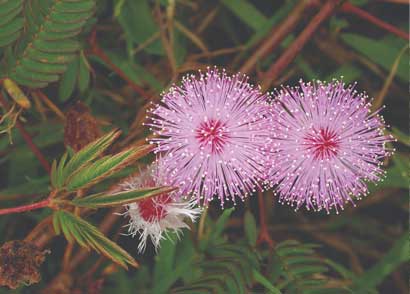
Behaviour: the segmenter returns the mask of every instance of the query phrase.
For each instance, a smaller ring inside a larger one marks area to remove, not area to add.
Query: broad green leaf
[[[70,98],[75,88],[76,82],[79,75],[79,59],[75,58],[72,62],[68,64],[67,69],[63,75],[62,76],[59,86],[58,97],[61,102],[65,102],[66,100]]]
[[[348,33],[345,33],[341,35],[342,40],[350,46],[368,58],[373,62],[379,65],[389,72],[393,64],[400,52],[402,48],[397,48],[379,40],[373,39],[360,35]],[[409,60],[409,56],[407,55],[401,59],[397,69],[397,76],[403,81],[407,82],[409,78],[408,66]]]
[[[67,211],[59,210],[54,213],[53,218],[53,224],[56,234],[60,234],[62,232],[69,242],[77,241],[82,247],[94,249],[97,252],[102,254],[116,263],[125,268],[129,265],[136,267],[138,266],[137,262],[123,249],[103,235],[96,227],[77,216]]]
[[[147,83],[151,87],[155,89],[159,92],[163,90],[163,86],[161,82],[145,68],[131,60],[130,58],[125,58],[119,54],[112,51],[104,51],[107,55],[114,64],[121,69],[128,78],[138,85],[143,85],[143,83]],[[102,60],[97,57],[93,56],[92,58],[105,66],[110,69],[109,65],[105,64]]]
[[[357,80],[361,77],[362,73],[362,71],[357,67],[351,64],[344,64],[341,66],[335,71],[326,77],[324,80],[330,82],[334,79],[338,79],[343,78],[344,83],[349,83],[353,82]]]
[[[228,220],[235,209],[233,206],[232,208],[226,209],[224,210],[222,214],[218,219],[211,233],[210,239],[212,239],[213,240],[219,238],[222,233]]]
[[[222,3],[230,10],[240,19],[254,30],[257,31],[266,26],[268,22],[267,17],[263,14],[255,7],[253,5],[250,1],[244,0],[234,0],[236,1],[228,0],[222,0]]]
[[[156,187],[154,188],[147,188],[139,189],[131,191],[121,192],[113,194],[99,193],[72,200],[73,204],[80,207],[97,208],[104,207],[117,206],[132,203],[144,199],[162,194],[169,193],[176,189],[171,187]]]
[[[138,1],[126,1],[121,6],[120,12],[117,18],[125,32],[127,41],[133,44],[140,44],[145,42],[158,32],[159,28],[153,17],[150,7],[147,0],[140,0]],[[144,50],[149,53],[153,54],[164,55],[164,50],[159,39],[147,46]]]
[[[399,142],[406,145],[406,146],[410,146],[410,137],[408,133],[405,133],[403,132],[399,129],[395,127],[392,127],[392,134],[398,141]]]
[[[79,58],[79,62],[78,81],[78,88],[81,93],[82,93],[88,88],[90,81],[90,66],[86,57],[82,51]]]
[[[355,293],[361,293],[367,289],[371,289],[379,285],[384,279],[401,265],[410,261],[410,254],[409,247],[410,249],[409,238],[407,231],[401,238],[396,241],[394,245],[385,256],[383,256],[379,262],[361,276],[354,281],[354,287]]]

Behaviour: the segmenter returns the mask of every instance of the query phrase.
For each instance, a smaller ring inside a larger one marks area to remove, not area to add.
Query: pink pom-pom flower
[[[368,194],[366,181],[380,181],[385,172],[381,168],[384,157],[390,155],[392,150],[386,148],[386,142],[392,141],[392,137],[384,135],[385,124],[382,117],[376,112],[371,113],[370,106],[367,95],[357,93],[353,86],[345,86],[342,82],[334,80],[330,83],[317,82],[309,83],[300,82],[300,87],[285,87],[275,93],[276,99],[272,105],[274,122],[273,129],[273,142],[272,146],[273,157],[269,174],[271,183],[277,185],[276,189],[282,203],[287,203],[298,208],[304,205],[307,209],[320,210],[325,209],[328,213],[333,208],[337,211],[342,208],[346,202],[353,202],[352,198],[358,199]]]
[[[138,251],[143,252],[146,247],[147,239],[150,238],[156,250],[160,245],[160,241],[165,238],[169,232],[173,232],[178,236],[183,228],[189,228],[188,224],[184,221],[187,219],[194,222],[201,213],[201,209],[197,207],[195,201],[182,201],[182,199],[174,199],[172,191],[171,194],[163,194],[145,199],[126,205],[126,212],[122,215],[129,217],[128,230],[128,234],[134,237],[139,233],[139,240]],[[156,187],[164,185],[164,179],[166,176],[155,163],[150,168],[143,172],[128,178],[119,185],[116,192],[125,191],[129,191],[142,188]]]
[[[172,181],[166,184],[178,187],[180,195],[187,195],[197,198],[199,203],[207,204],[215,196],[219,197],[222,207],[227,199],[235,201],[236,196],[242,199],[255,191],[265,177],[265,168],[267,152],[265,147],[269,142],[269,125],[270,117],[267,99],[269,95],[261,93],[259,88],[253,86],[247,82],[247,77],[241,74],[229,76],[224,71],[220,72],[216,69],[210,69],[205,73],[199,72],[199,76],[195,75],[189,75],[184,78],[180,86],[172,86],[162,97],[162,103],[150,110],[148,124],[154,133],[154,138],[149,142],[156,144],[155,152],[161,154],[161,163]]]

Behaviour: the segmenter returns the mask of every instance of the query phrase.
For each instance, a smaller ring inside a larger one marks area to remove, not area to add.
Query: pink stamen
[[[226,144],[229,137],[225,124],[218,120],[211,119],[206,121],[202,122],[196,130],[195,138],[199,141],[201,147],[206,148],[210,148],[212,154],[221,153],[225,144]]]

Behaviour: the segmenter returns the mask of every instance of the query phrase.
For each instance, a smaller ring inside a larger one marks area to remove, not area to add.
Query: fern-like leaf
[[[195,267],[203,269],[203,273],[200,278],[187,285],[173,289],[171,293],[176,293],[180,294],[187,293],[236,293],[234,294],[248,293],[247,289],[252,287],[252,282],[253,271],[259,268],[259,262],[255,253],[247,247],[240,245],[233,245],[224,244],[216,246],[210,246],[207,252],[210,256],[198,263]]]
[[[25,6],[24,15],[27,21],[27,29],[22,36],[21,40],[16,46],[12,57],[8,57],[9,62],[6,75],[18,83],[33,88],[45,87],[48,83],[56,81],[60,78],[60,74],[65,71],[69,62],[73,59],[80,48],[80,44],[74,37],[80,33],[86,22],[94,12],[95,0],[33,0],[27,2]],[[7,2],[22,2],[19,0],[10,0]]]
[[[66,211],[61,210],[54,213],[53,218],[53,224],[56,234],[60,234],[62,230],[64,235],[69,242],[77,241],[79,245],[88,249],[93,249],[125,268],[127,268],[127,264],[137,267],[137,262],[124,250],[115,243],[103,235],[96,227],[75,215]]]
[[[288,240],[277,245],[274,251],[274,255],[275,259],[274,263],[275,267],[273,274],[274,279],[273,284],[284,293],[294,294],[327,293],[351,293],[348,289],[333,288],[328,286],[328,279],[325,274],[329,270],[324,260],[316,256],[314,248],[318,246],[314,244],[302,244],[294,240]]]

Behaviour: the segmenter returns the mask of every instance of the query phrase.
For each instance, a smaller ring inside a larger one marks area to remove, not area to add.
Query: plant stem
[[[98,57],[104,62],[117,74],[128,83],[131,88],[147,100],[151,100],[151,99],[150,95],[146,93],[143,89],[131,80],[119,67],[115,65],[99,46],[96,37],[96,31],[94,30],[91,34],[89,39],[89,43],[91,47],[91,53],[96,56]]]
[[[45,170],[46,170],[49,174],[51,170],[51,166],[47,160],[33,141],[30,135],[25,129],[23,125],[17,120],[16,122],[16,126],[19,131],[21,135],[32,152],[37,158]],[[4,98],[0,92],[0,103],[4,108],[6,111],[9,109],[7,101]]]
[[[260,229],[257,241],[257,245],[265,242],[270,248],[273,248],[275,242],[271,239],[266,219],[265,209],[265,205],[263,195],[264,194],[260,191],[257,192],[258,197],[259,215],[260,225]]]
[[[34,210],[46,207],[49,205],[50,201],[50,199],[47,199],[42,201],[31,204],[25,205],[9,208],[0,209],[0,215],[4,215],[8,214],[17,213]]]
[[[409,34],[384,21],[372,15],[366,11],[360,8],[355,6],[348,2],[346,2],[342,5],[341,10],[344,12],[354,14],[363,19],[397,36],[406,40],[409,40]]]
[[[337,6],[340,2],[340,0],[330,0],[325,2],[322,6],[320,10],[312,19],[305,28],[294,41],[287,49],[279,58],[267,71],[261,85],[263,90],[268,89],[272,83],[276,80],[283,71],[293,60],[302,49],[307,42],[311,39],[314,33],[325,20],[332,15]]]

